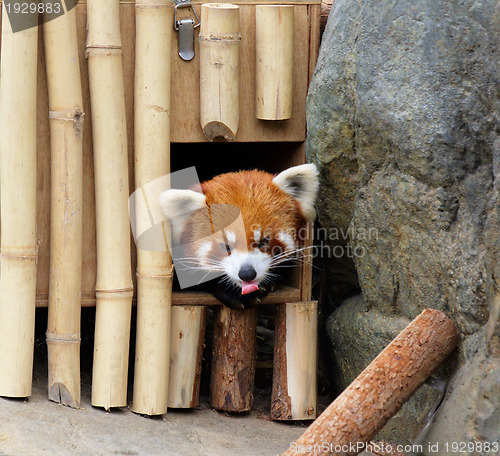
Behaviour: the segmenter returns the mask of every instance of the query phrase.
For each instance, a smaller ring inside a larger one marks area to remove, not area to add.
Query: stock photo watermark
[[[498,454],[500,447],[500,442],[428,442],[424,444],[400,444],[381,441],[375,442],[368,442],[358,441],[345,444],[338,444],[330,442],[323,442],[305,445],[293,441],[290,445],[290,451],[293,453],[328,454],[334,454],[339,453],[346,454],[357,454],[364,451],[374,454],[407,454],[411,455],[430,454],[448,454],[451,456],[455,456],[478,453],[479,454]]]
[[[75,7],[79,0],[3,0],[3,11],[6,12],[9,19],[12,31],[14,33],[32,28],[61,16]]]

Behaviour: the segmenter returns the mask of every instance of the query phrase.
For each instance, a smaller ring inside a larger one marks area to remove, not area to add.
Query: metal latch
[[[178,39],[178,50],[179,55],[183,60],[188,61],[192,59],[195,55],[194,48],[194,29],[200,25],[200,20],[194,8],[190,2],[190,0],[174,0],[175,5],[174,10],[174,29],[179,32]],[[183,7],[191,11],[194,17],[192,18],[178,19],[177,13],[178,9],[182,9]]]

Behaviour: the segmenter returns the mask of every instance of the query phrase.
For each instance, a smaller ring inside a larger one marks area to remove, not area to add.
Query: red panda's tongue
[[[248,294],[257,290],[258,290],[259,287],[258,286],[257,281],[253,280],[255,281],[243,281],[242,284],[242,295]]]

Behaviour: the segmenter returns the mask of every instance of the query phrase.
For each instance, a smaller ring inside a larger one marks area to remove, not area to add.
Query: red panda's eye
[[[264,237],[266,238],[261,239],[259,243],[259,247],[264,247],[268,245],[269,245],[270,241],[270,238],[268,237]]]
[[[222,243],[220,243],[219,246],[221,250],[228,253],[229,255],[231,252],[231,248],[228,244]]]

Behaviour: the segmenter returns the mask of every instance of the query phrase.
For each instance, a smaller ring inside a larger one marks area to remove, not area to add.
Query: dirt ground
[[[191,411],[173,410],[162,418],[148,418],[134,414],[129,409],[122,409],[108,413],[101,409],[93,408],[90,404],[90,381],[85,380],[82,389],[82,409],[76,410],[48,401],[46,390],[46,376],[42,368],[42,373],[36,372],[32,395],[28,400],[0,398],[0,456],[88,456],[111,455],[144,456],[217,456],[273,456],[282,453],[306,428],[305,424],[276,423],[269,420],[269,398],[257,398],[257,409],[246,415],[230,416],[218,413],[208,407],[207,398],[202,398],[200,407]]]

